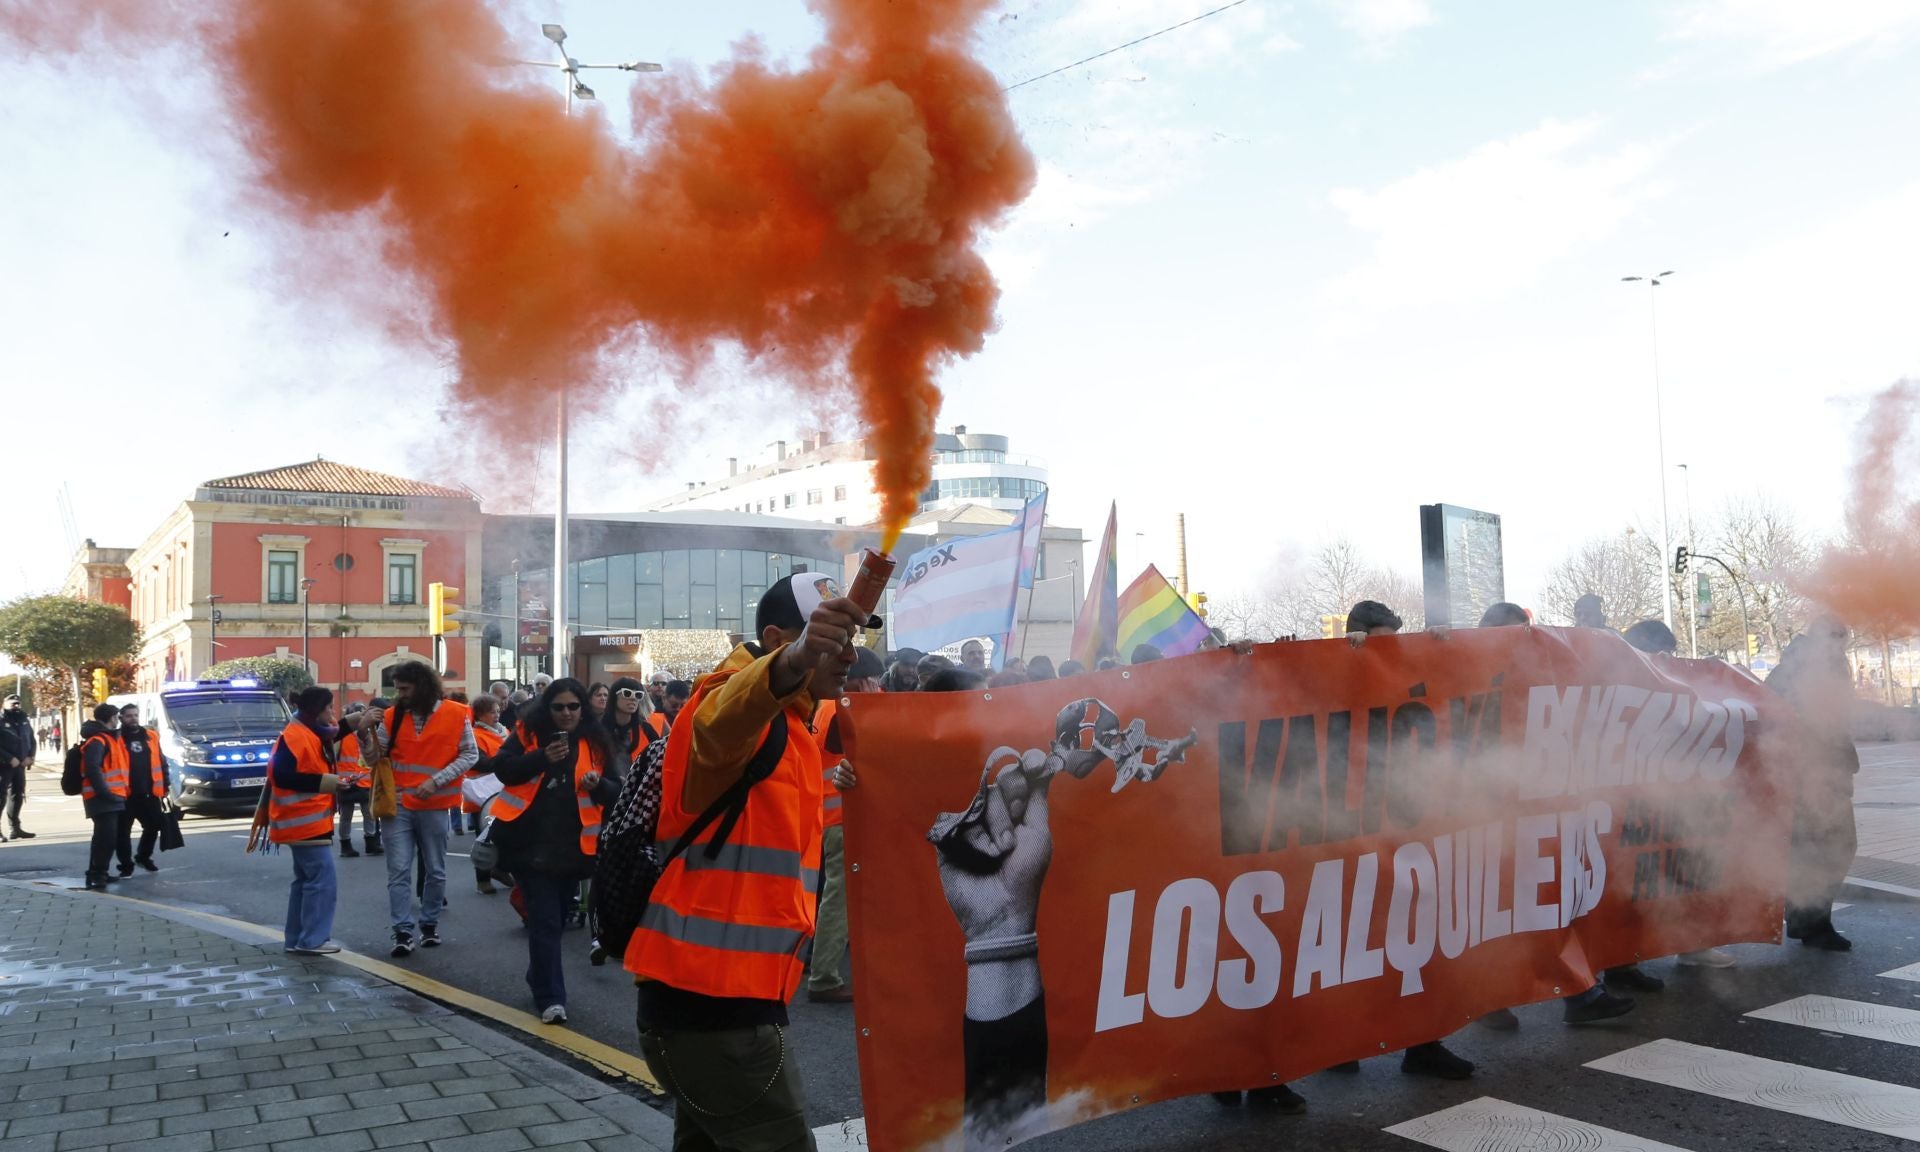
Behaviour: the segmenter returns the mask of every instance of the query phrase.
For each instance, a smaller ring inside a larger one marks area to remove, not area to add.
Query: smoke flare
[[[1860,447],[1854,466],[1846,515],[1847,539],[1827,548],[1806,581],[1805,591],[1851,626],[1883,639],[1920,632],[1920,494],[1916,494],[1916,475],[1920,469],[1920,381],[1905,378],[1875,396],[1858,427]]]
[[[876,452],[875,475],[890,545],[929,480],[939,367],[978,350],[993,325],[998,289],[975,244],[1032,186],[1035,171],[994,78],[971,54],[975,25],[996,0],[809,0],[827,31],[802,68],[774,64],[750,41],[705,81],[680,73],[646,78],[633,85],[637,148],[623,147],[593,110],[571,117],[538,71],[508,63],[527,50],[506,31],[539,23],[516,6],[462,0],[216,0],[200,5],[30,0],[0,16],[0,38],[38,51],[72,50],[101,34],[117,47],[204,43],[206,63],[223,71],[244,140],[275,203],[307,226],[363,215],[379,221],[388,260],[457,365],[461,386],[448,403],[454,416],[572,388],[588,400],[611,389],[614,353],[640,329],[644,343],[692,375],[729,340],[795,390],[823,400],[852,390]],[[504,433],[534,437],[537,422]]]

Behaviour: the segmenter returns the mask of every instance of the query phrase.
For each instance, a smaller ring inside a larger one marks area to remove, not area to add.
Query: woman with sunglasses
[[[638,679],[623,676],[612,682],[610,707],[601,720],[624,764],[631,765],[656,735],[648,719],[652,707],[646,688]]]
[[[628,762],[601,725],[587,714],[589,691],[579,680],[564,677],[549,684],[535,705],[523,713],[525,728],[510,735],[490,766],[504,788],[490,803],[496,823],[492,836],[525,899],[529,949],[528,984],[542,1022],[560,1024],[567,1022],[561,939],[568,908],[580,881],[592,875],[603,809],[617,798]]]

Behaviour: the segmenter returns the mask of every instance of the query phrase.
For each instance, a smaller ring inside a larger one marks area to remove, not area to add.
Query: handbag
[[[162,801],[161,823],[158,840],[160,850],[164,852],[185,847],[185,841],[180,825],[184,811],[169,797]]]
[[[370,813],[375,820],[396,818],[398,811],[398,792],[390,753],[393,746],[401,711],[397,706],[392,712],[392,719],[384,746],[389,754],[383,754],[373,767],[371,774],[371,794]]]

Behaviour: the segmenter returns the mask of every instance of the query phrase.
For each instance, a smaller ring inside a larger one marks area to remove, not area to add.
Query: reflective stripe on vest
[[[802,951],[814,928],[816,890],[821,858],[823,778],[815,735],[800,717],[788,710],[774,722],[787,724],[787,740],[779,765],[748,792],[744,810],[711,860],[706,849],[726,821],[716,821],[681,855],[668,862],[652,892],[649,905],[625,952],[628,972],[696,995],[786,1002],[796,993],[803,975]],[[690,769],[695,721],[670,726],[662,767],[662,795],[656,839],[666,853],[700,814],[685,810],[684,791]],[[697,717],[705,696],[735,674],[724,669],[703,679],[681,716]]]
[[[124,743],[110,731],[90,737],[87,742],[101,741],[104,751],[101,772],[107,791],[110,795],[124,799],[129,797],[130,789],[130,758]],[[90,774],[83,773],[83,798],[89,800],[97,798]]]
[[[348,733],[342,738],[338,751],[337,772],[341,779],[342,789],[371,787],[371,771],[363,762],[357,733]]]
[[[416,733],[414,713],[404,713],[396,725],[394,709],[388,709],[383,721],[392,735],[392,745],[387,751],[393,765],[396,786],[403,806],[415,810],[451,809],[459,804],[460,782],[458,777],[438,789],[427,800],[418,800],[411,795],[412,790],[428,784],[432,777],[459,757],[461,740],[469,715],[465,705],[442,699],[428,718],[423,728]]]
[[[833,770],[842,762],[841,756],[827,752],[826,743],[838,708],[836,701],[820,702],[813,719],[814,740],[821,750],[823,785],[823,827],[841,826],[843,822],[842,797],[832,781]]]
[[[574,778],[577,812],[581,826],[579,845],[581,853],[595,857],[602,818],[601,808],[592,798],[590,790],[581,785],[582,775],[577,759]],[[496,821],[512,822],[528,809],[547,777],[544,772],[521,784],[505,787],[493,798],[491,810]],[[604,767],[597,749],[590,743],[582,743],[579,748],[587,763],[587,771],[604,774]]]
[[[295,843],[330,837],[333,831],[334,800],[332,795],[324,792],[303,792],[280,788],[271,778],[271,757],[269,763],[269,840],[274,843]],[[304,775],[325,775],[332,771],[322,738],[310,728],[296,719],[282,733],[275,753],[283,746],[294,756],[297,770]]]

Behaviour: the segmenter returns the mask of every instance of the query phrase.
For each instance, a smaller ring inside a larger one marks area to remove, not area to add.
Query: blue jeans
[[[316,948],[326,943],[332,931],[337,899],[337,883],[331,840],[310,844],[287,844],[293,864],[293,877],[290,887],[285,933],[285,948]]]
[[[415,926],[413,914],[413,876],[416,849],[424,863],[425,877],[420,904],[420,923],[437,925],[446,905],[446,861],[451,826],[445,810],[414,810],[402,806],[396,816],[381,821],[381,837],[386,853],[390,921],[393,929],[411,932]]]
[[[515,881],[524,893],[526,902],[529,961],[526,979],[538,1011],[553,1005],[565,1005],[566,997],[562,959],[562,941],[567,905],[580,884],[576,879],[531,871],[515,873]]]

